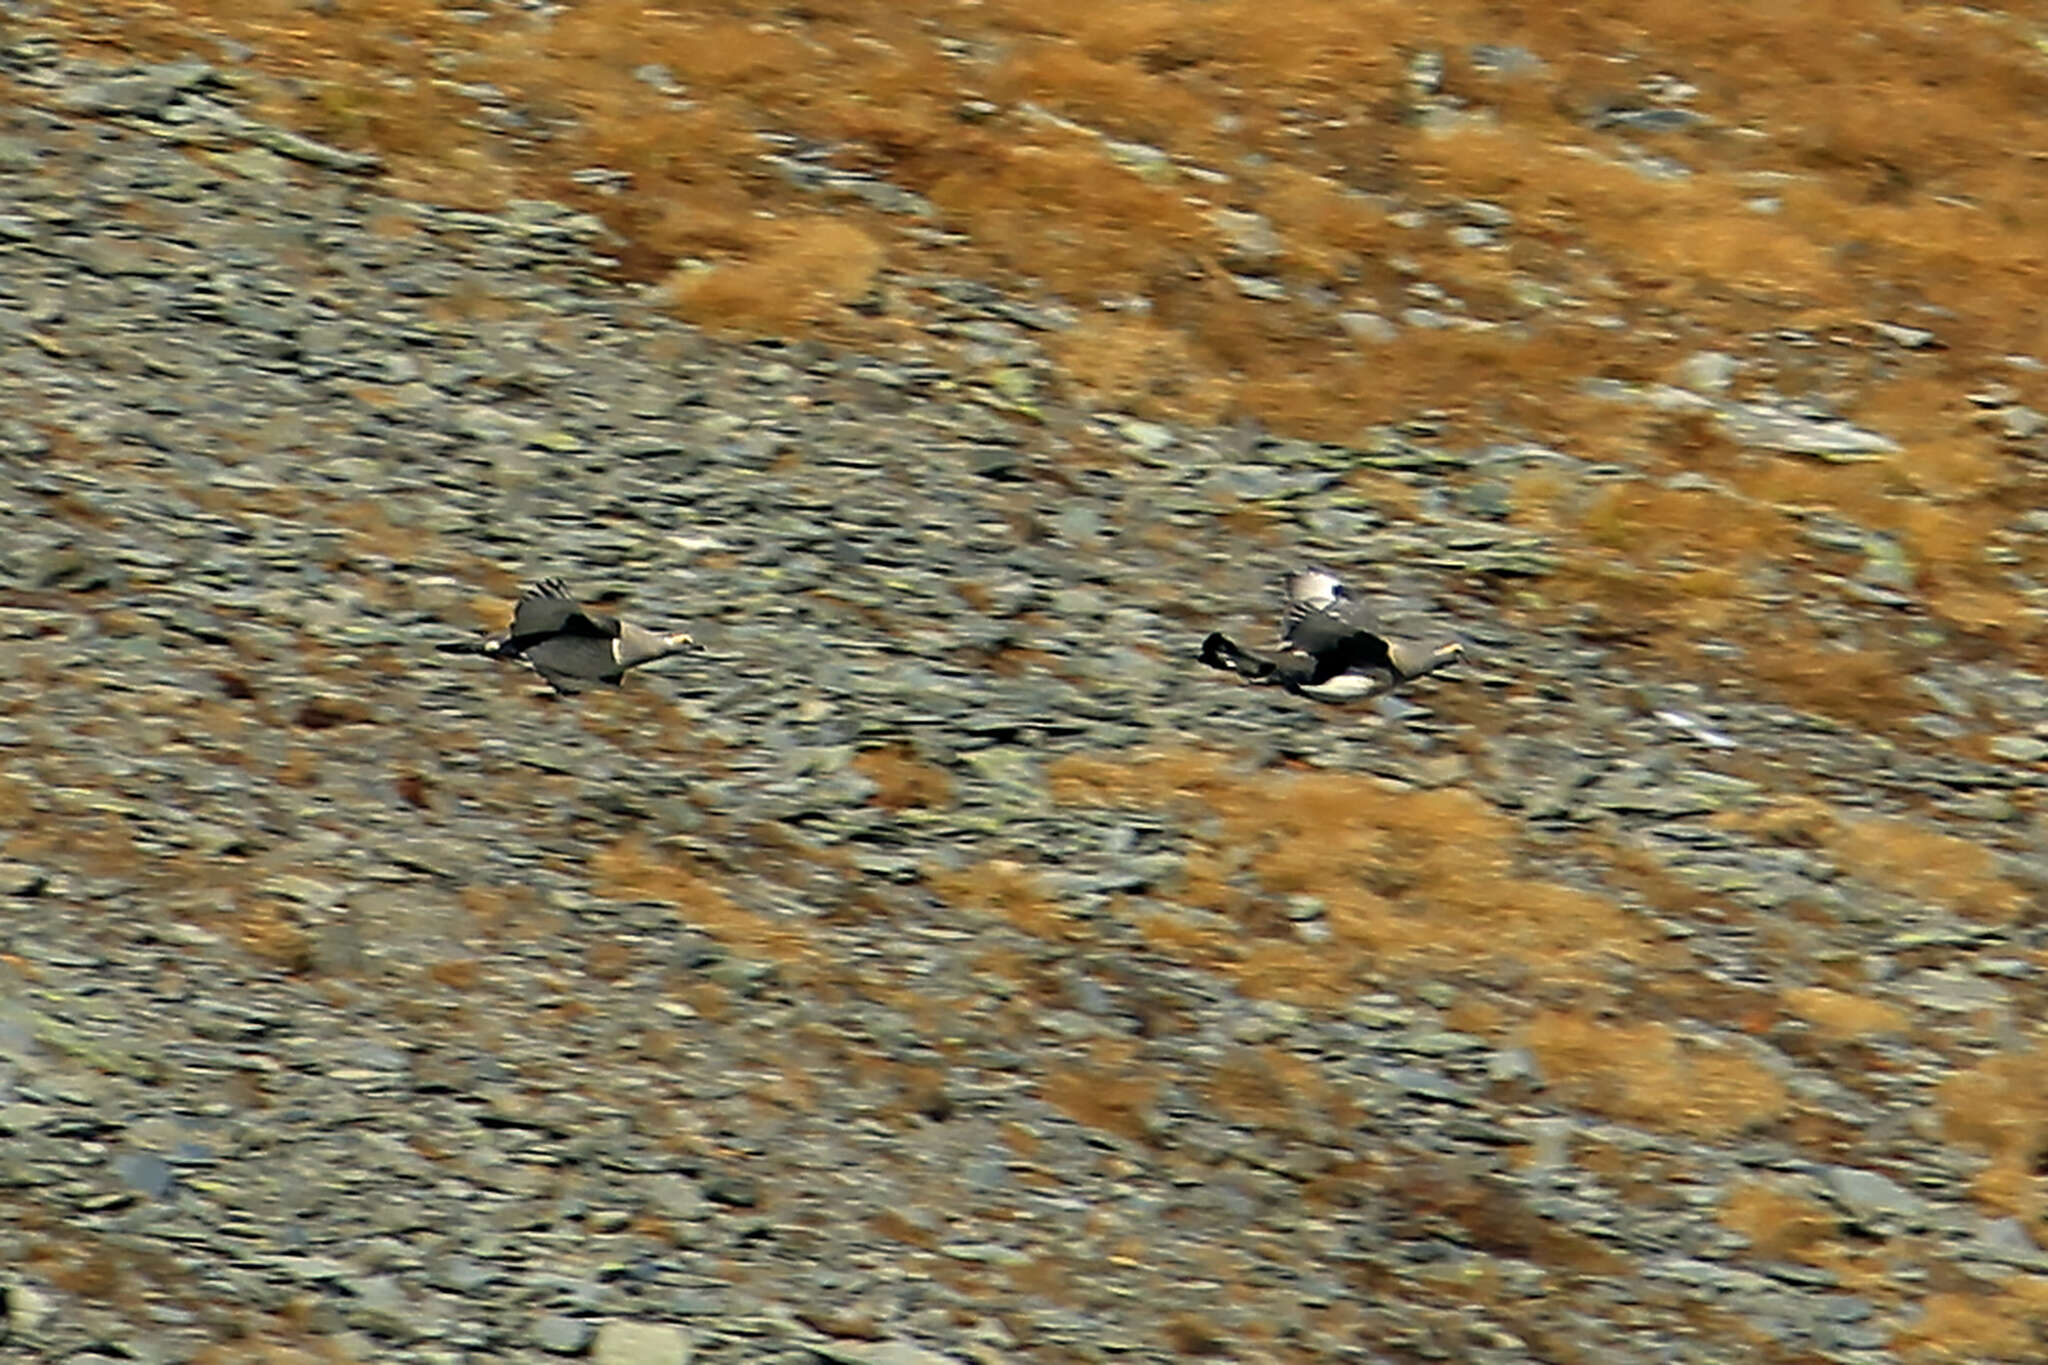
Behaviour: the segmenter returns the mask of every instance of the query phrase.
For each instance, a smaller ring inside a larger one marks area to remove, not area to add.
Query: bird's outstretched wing
[[[604,639],[615,639],[620,632],[617,619],[608,615],[589,612],[577,603],[559,578],[549,578],[535,583],[519,598],[503,647],[508,653],[522,652],[551,637],[565,635]]]
[[[1337,608],[1350,597],[1349,591],[1337,575],[1319,566],[1309,565],[1286,575],[1282,580],[1282,606],[1279,637],[1284,644],[1299,621],[1310,615],[1324,613]]]

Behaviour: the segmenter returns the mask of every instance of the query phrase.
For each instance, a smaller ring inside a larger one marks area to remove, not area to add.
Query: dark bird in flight
[[[519,599],[508,629],[480,641],[461,641],[438,646],[444,653],[477,654],[504,660],[525,660],[559,693],[576,694],[597,683],[618,686],[629,668],[697,648],[692,636],[683,633],[661,634],[577,604],[560,578],[548,578],[529,587]]]
[[[1456,639],[1425,643],[1391,638],[1378,632],[1370,610],[1331,572],[1313,565],[1286,576],[1280,634],[1269,655],[1244,649],[1219,631],[1207,636],[1199,657],[1209,666],[1233,671],[1255,685],[1273,685],[1316,700],[1339,702],[1377,697],[1416,678],[1463,659],[1466,647]]]

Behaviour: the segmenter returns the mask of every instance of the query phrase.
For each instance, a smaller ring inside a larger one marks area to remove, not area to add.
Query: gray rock
[[[49,883],[49,876],[44,870],[30,865],[16,862],[0,862],[0,895],[27,897],[39,894]]]
[[[67,109],[82,113],[157,116],[181,92],[204,84],[213,77],[213,68],[204,62],[186,61],[145,68],[133,74],[110,77],[73,86],[61,92],[60,103]]]
[[[1400,338],[1399,328],[1379,314],[1365,311],[1346,311],[1337,315],[1338,325],[1351,340],[1360,344],[1390,345]]]
[[[1714,351],[1700,351],[1688,356],[1680,365],[1676,380],[1686,388],[1702,394],[1721,394],[1727,391],[1742,368],[1738,358],[1726,352]]]
[[[11,1336],[26,1337],[36,1334],[57,1310],[56,1300],[29,1284],[17,1280],[3,1286],[7,1326]]]
[[[580,1355],[590,1346],[596,1335],[596,1329],[586,1320],[551,1314],[535,1320],[528,1332],[528,1339],[541,1350],[558,1355]]]
[[[901,1340],[871,1342],[835,1341],[809,1345],[810,1350],[822,1359],[845,1365],[960,1365],[956,1357]]]
[[[620,1320],[610,1320],[599,1326],[589,1356],[599,1365],[689,1365],[693,1352],[692,1340],[684,1330],[671,1324]]]
[[[1881,321],[1873,321],[1869,325],[1878,335],[1898,346],[1907,349],[1920,349],[1935,348],[1939,346],[1937,335],[1930,330]]]
[[[1992,1261],[2038,1271],[2048,1267],[2048,1255],[2034,1241],[2017,1218],[2009,1216],[1985,1221],[1978,1239],[1967,1249],[1973,1254]]]
[[[2004,987],[1971,973],[1946,969],[1927,969],[1901,977],[1897,983],[1898,989],[1924,1008],[1961,1013],[2007,1007],[2011,993]]]
[[[2017,763],[2037,763],[2048,759],[2048,741],[2032,735],[2001,735],[1990,739],[1988,747],[1994,756],[2007,761]],[[0,884],[4,884],[4,878],[0,878]]]
[[[1871,1223],[1900,1221],[1915,1225],[1926,1216],[1929,1208],[1926,1201],[1889,1178],[1874,1171],[1842,1166],[1829,1166],[1824,1171],[1825,1188],[1841,1206],[1859,1220]]]
[[[1394,1067],[1384,1073],[1387,1080],[1411,1095],[1461,1105],[1473,1104],[1475,1097],[1470,1088],[1450,1080],[1437,1073],[1418,1068]]]
[[[152,1199],[162,1199],[170,1193],[176,1182],[175,1174],[170,1165],[159,1155],[149,1152],[126,1152],[114,1158],[112,1165],[115,1175],[129,1188]]]
[[[1733,440],[1753,447],[1816,457],[1835,464],[1872,460],[1898,453],[1898,445],[1881,434],[1864,430],[1843,421],[1810,416],[1759,403],[1746,404],[1724,403],[1715,408],[1723,429]]]
[[[1263,215],[1227,209],[1215,209],[1210,212],[1209,220],[1223,240],[1224,248],[1220,258],[1227,269],[1249,275],[1263,274],[1272,268],[1284,251],[1284,244],[1270,222]]]

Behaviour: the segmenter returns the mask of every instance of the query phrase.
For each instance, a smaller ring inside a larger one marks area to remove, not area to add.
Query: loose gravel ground
[[[178,136],[187,71],[60,69],[0,135],[0,673],[0,1258],[6,1350],[18,1359],[722,1362],[1099,1360],[1864,1361],[2032,1349],[2025,1313],[2048,1265],[2020,1208],[2041,1117],[2025,1021],[2042,1007],[2040,799],[2048,685],[1985,659],[1928,684],[1930,739],[1986,736],[1996,760],[1862,732],[1504,609],[1552,573],[1556,549],[1511,516],[1518,478],[1624,479],[1558,448],[1442,449],[1423,425],[1343,448],[1013,401],[915,357],[706,340],[606,279],[594,222],[537,202],[494,216],[401,203],[288,139]],[[1192,662],[1201,634],[1266,617],[1272,576],[1304,557],[1343,566],[1415,628],[1462,633],[1474,661],[1374,710],[1336,711],[1237,684]],[[642,670],[618,693],[561,702],[525,672],[433,651],[499,621],[522,580],[552,574],[711,649]],[[1046,316],[971,281],[906,280],[934,335],[1030,376]]]

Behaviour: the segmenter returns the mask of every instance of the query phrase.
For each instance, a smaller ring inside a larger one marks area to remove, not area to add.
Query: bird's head
[[[1467,657],[1467,647],[1461,640],[1449,639],[1424,645],[1416,642],[1397,640],[1388,640],[1388,661],[1402,678],[1415,678],[1447,666],[1464,661]]]
[[[673,655],[700,651],[704,648],[689,633],[677,632],[663,635],[661,639],[664,655]]]

